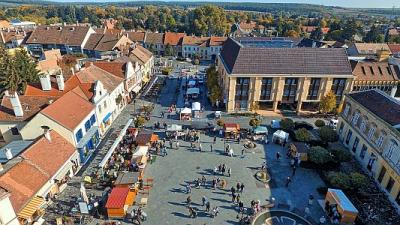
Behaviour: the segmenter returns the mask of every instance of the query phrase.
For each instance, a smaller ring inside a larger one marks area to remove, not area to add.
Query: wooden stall
[[[157,135],[152,132],[148,132],[144,131],[145,132],[142,132],[137,135],[135,140],[137,145],[140,146],[151,146],[151,144],[158,141],[158,135]]]
[[[121,172],[118,176],[114,183],[114,186],[117,187],[129,187],[133,186],[139,181],[140,173],[138,172]]]
[[[226,138],[232,138],[236,139],[237,135],[239,135],[239,132],[240,128],[239,124],[235,123],[225,123],[224,126],[224,133]]]
[[[108,198],[106,205],[107,213],[109,218],[121,218],[125,217],[127,208],[129,207],[129,200],[128,196],[129,192],[130,192],[129,187],[114,187],[111,192]]]
[[[355,207],[347,197],[342,190],[338,189],[328,189],[325,200],[329,205],[330,208],[335,207],[340,215],[341,216],[340,223],[349,224],[353,224],[356,219],[358,215],[358,211]]]

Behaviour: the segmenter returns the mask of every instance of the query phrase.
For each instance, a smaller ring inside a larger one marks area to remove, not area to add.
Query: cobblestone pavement
[[[294,210],[302,215],[308,200],[308,195],[312,194],[318,198],[324,198],[316,193],[316,188],[323,185],[319,177],[313,170],[298,168],[292,182],[287,189],[285,183],[286,177],[292,174],[288,160],[283,158],[279,162],[274,159],[276,152],[280,151],[284,155],[281,147],[273,144],[265,145],[259,143],[255,151],[246,151],[243,157],[241,156],[242,144],[230,143],[235,152],[235,157],[229,157],[223,154],[224,143],[220,137],[213,147],[213,153],[209,150],[213,138],[203,133],[200,138],[204,152],[193,151],[187,147],[191,144],[182,141],[179,149],[169,150],[166,157],[157,156],[156,162],[147,167],[145,176],[155,178],[154,185],[150,192],[148,206],[144,210],[148,215],[148,220],[143,223],[152,225],[161,224],[237,224],[237,212],[236,205],[232,204],[229,189],[238,182],[243,182],[246,188],[240,198],[248,208],[251,200],[260,200],[262,204],[266,204],[266,199],[274,197],[281,207]],[[58,196],[57,201],[61,206],[67,208],[73,198],[80,195],[79,187],[83,176],[92,172],[100,162],[117,136],[119,131],[133,115],[134,108],[139,109],[142,105],[150,103],[137,99],[135,106],[132,104],[128,105],[114,122],[106,136],[102,141],[95,155],[85,168],[69,182],[67,188]],[[204,175],[208,181],[215,177],[212,173],[213,167],[223,163],[232,170],[232,177],[218,176],[228,182],[226,189],[211,190],[209,185],[198,189],[193,188],[191,195],[194,207],[199,209],[198,218],[194,219],[188,217],[188,211],[185,206],[185,202],[188,195],[184,192],[184,185]],[[162,90],[158,101],[148,124],[148,128],[157,121],[182,124],[175,115],[168,118],[160,118],[161,111],[166,111],[167,107],[180,101],[183,91],[176,93],[176,89],[180,83],[177,79],[167,79],[167,84]],[[272,179],[268,186],[254,179],[254,174],[266,159]],[[201,196],[206,196],[212,207],[220,206],[220,215],[212,219],[208,214],[204,212],[201,203]],[[44,217],[49,224],[55,224],[55,219],[58,215],[56,210],[60,205],[52,204]],[[242,117],[224,116],[225,121],[238,123],[243,127],[248,127],[249,117]],[[202,89],[201,103],[207,107],[203,115],[204,120],[215,123],[213,119],[208,119],[212,113],[205,97],[205,90]],[[313,219],[318,220],[323,210],[315,203],[310,207]],[[101,191],[89,189],[88,194],[101,195]],[[85,224],[98,224],[103,220],[93,219]],[[263,118],[263,124],[269,124],[273,118]],[[161,136],[163,132],[157,131]]]

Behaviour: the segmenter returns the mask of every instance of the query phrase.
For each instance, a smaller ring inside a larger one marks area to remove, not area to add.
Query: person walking
[[[291,182],[291,177],[287,177],[286,181],[286,185],[284,186],[289,187],[289,185]]]
[[[216,144],[217,137],[215,135],[213,139],[213,144]]]
[[[225,164],[224,163],[222,166],[222,172],[221,170],[223,176],[224,174],[225,176],[226,168]]]
[[[244,187],[245,187],[243,183],[241,183],[240,189],[240,193],[243,193]]]
[[[292,176],[293,178],[296,172],[296,166],[293,166],[292,169]]]
[[[211,208],[210,203],[208,200],[206,203],[206,212],[210,212],[210,206]]]
[[[236,203],[239,204],[240,200],[240,194],[237,194],[236,199]]]
[[[233,196],[235,193],[235,189],[232,185],[231,190],[231,195]]]
[[[214,167],[214,175],[216,175],[218,171],[218,168],[216,167]]]
[[[205,188],[206,184],[206,177],[203,175],[201,179],[201,183],[203,187],[204,186]]]
[[[213,145],[211,143],[210,148],[210,152],[213,152]]]
[[[237,182],[236,187],[236,192],[239,192],[240,190],[240,186],[241,188],[240,182]]]
[[[188,206],[190,207],[192,201],[191,200],[191,196],[189,195],[186,200]]]
[[[228,174],[228,177],[231,177],[231,168],[228,168],[228,172],[227,170]]]
[[[176,149],[179,149],[180,145],[180,142],[178,140],[176,144]]]
[[[204,207],[206,205],[207,199],[205,196],[202,196],[202,206]]]
[[[200,142],[199,146],[199,150],[201,153],[202,149],[202,146]]]
[[[235,203],[236,198],[236,194],[234,192],[232,195],[232,203]]]
[[[280,152],[277,152],[276,154],[276,158],[279,162],[280,156],[281,158]]]
[[[215,190],[217,185],[216,179],[213,179],[212,182],[213,189]]]
[[[188,184],[184,187],[186,187],[186,192],[187,194],[191,193],[191,188],[190,184]]]
[[[173,147],[173,143],[171,139],[169,143],[170,143],[170,149],[174,148]]]
[[[244,150],[244,147],[241,151],[241,155],[243,159],[245,150],[245,148]]]

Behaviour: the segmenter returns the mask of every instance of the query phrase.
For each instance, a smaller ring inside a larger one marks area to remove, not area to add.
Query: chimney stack
[[[17,92],[12,93],[14,94],[9,94],[9,93],[7,90],[5,93],[5,96],[8,96],[10,100],[14,113],[15,116],[18,117],[22,117],[23,115],[23,111],[21,103],[18,96]]]
[[[7,159],[10,160],[13,158],[13,155],[10,148],[6,148],[5,150],[5,154]]]
[[[42,127],[44,133],[43,133],[45,138],[50,142],[51,142],[51,137],[50,133],[51,129],[47,126],[41,126],[41,129]]]
[[[43,91],[49,91],[51,90],[51,86],[50,75],[48,74],[42,74],[44,75],[40,75],[39,77],[41,85]]]
[[[62,74],[63,73],[56,75],[56,78],[59,91],[63,91],[64,89],[64,78]]]
[[[125,78],[129,78],[134,72],[133,66],[131,62],[129,60],[126,64],[125,73]]]

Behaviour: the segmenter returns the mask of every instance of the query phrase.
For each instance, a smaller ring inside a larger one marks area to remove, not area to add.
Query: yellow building
[[[256,39],[249,39],[244,42],[239,42],[230,38],[224,44],[217,61],[217,68],[220,76],[220,83],[223,90],[224,103],[228,112],[245,111],[250,111],[255,103],[260,109],[276,111],[280,109],[294,110],[298,112],[305,111],[313,111],[317,109],[321,97],[332,91],[337,97],[337,102],[340,103],[343,99],[344,94],[349,92],[352,88],[353,77],[350,64],[344,49],[300,48],[281,48],[279,41],[264,43]]]
[[[364,169],[373,176],[384,192],[388,193],[390,200],[396,203],[398,208],[400,205],[400,102],[396,100],[380,90],[374,89],[347,94],[345,99],[342,113],[340,115],[338,127],[339,138],[361,164]]]

